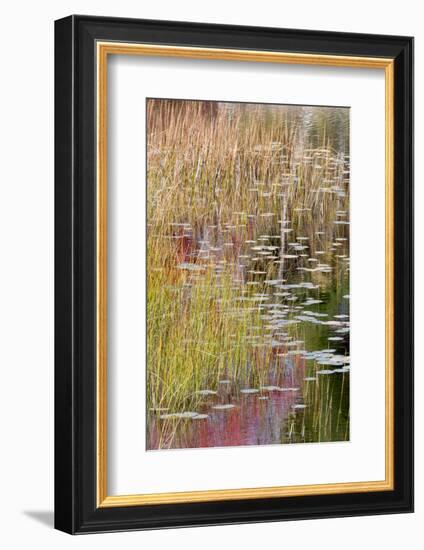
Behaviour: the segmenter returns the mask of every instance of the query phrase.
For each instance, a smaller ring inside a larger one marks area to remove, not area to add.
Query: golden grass
[[[343,181],[344,163],[328,137],[327,126],[323,122],[319,134],[302,138],[304,113],[302,109],[236,104],[217,107],[204,102],[188,101],[149,100],[147,106],[147,179],[148,183],[147,202],[148,237],[147,248],[148,356],[147,397],[149,410],[159,408],[174,411],[194,410],[199,400],[198,391],[207,388],[216,389],[220,378],[230,378],[246,385],[266,383],[269,366],[274,356],[260,308],[261,299],[256,296],[266,290],[265,280],[286,276],[283,256],[291,234],[283,232],[289,221],[295,232],[317,216],[324,222],[327,240],[333,239],[336,229],[327,221],[335,219],[341,198],[329,190]],[[278,243],[266,257],[252,250],[260,235],[272,236],[271,242]],[[245,255],[251,271],[257,269],[262,276],[246,275],[246,268],[240,265]],[[308,236],[312,245],[319,249],[319,239],[311,232]],[[198,250],[200,241],[207,243],[204,253]],[[349,208],[347,196],[343,207]],[[320,278],[318,274],[311,274],[311,278]]]

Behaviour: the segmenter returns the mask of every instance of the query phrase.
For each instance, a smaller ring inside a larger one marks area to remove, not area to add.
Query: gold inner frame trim
[[[97,339],[96,343],[97,379],[97,507],[137,506],[153,504],[165,504],[263,498],[383,491],[394,490],[394,135],[394,60],[389,58],[378,58],[226,49],[170,46],[130,43],[98,41],[96,45],[97,63],[97,232]],[[385,480],[374,481],[233,489],[109,496],[107,490],[107,63],[109,55],[132,55],[258,62],[360,68],[384,69],[385,73],[385,217],[385,286],[385,355]]]

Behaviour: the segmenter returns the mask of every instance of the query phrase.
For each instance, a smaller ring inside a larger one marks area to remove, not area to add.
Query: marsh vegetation
[[[159,449],[332,441],[349,440],[349,111],[345,108],[302,107],[173,100],[147,100],[147,449]]]

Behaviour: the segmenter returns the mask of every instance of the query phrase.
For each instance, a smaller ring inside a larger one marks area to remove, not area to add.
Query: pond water
[[[237,176],[241,169],[235,165],[236,178],[231,188],[242,189],[226,213],[219,205],[226,201],[215,188],[213,207],[209,216],[207,195],[202,202],[196,194],[201,186],[189,187],[195,195],[178,195],[172,216],[156,222],[151,214],[148,240],[149,276],[148,313],[147,450],[340,441],[349,440],[349,393],[350,371],[349,342],[349,156],[345,149],[346,117],[342,118],[331,147],[311,147],[315,129],[310,112],[305,110],[300,132],[290,154],[278,142],[252,148],[245,163],[254,166],[258,155],[267,157],[267,172],[259,177],[251,173]],[[166,164],[163,153],[158,166],[152,153],[150,182]]]
[[[243,380],[221,378],[212,388],[203,388],[197,391],[200,398],[195,411],[171,412],[167,410],[149,411],[148,448],[186,448],[348,440],[349,436],[349,313],[348,238],[335,236],[348,234],[347,225],[336,226],[330,239],[316,232],[313,222],[307,232],[303,226],[301,233],[312,236],[294,242],[309,242],[307,254],[303,254],[305,245],[288,245],[289,254],[284,258],[284,273],[278,268],[284,279],[271,280],[264,284],[269,271],[262,272],[256,263],[254,270],[247,270],[250,260],[238,269],[240,299],[255,305],[265,326],[259,326],[256,335],[254,328],[246,338],[260,353],[261,347],[273,350],[268,360],[268,371],[261,384],[251,385],[249,377],[245,375]],[[198,284],[203,277],[182,262],[179,267],[196,275],[190,275],[191,284]],[[260,283],[260,291],[246,296],[243,288],[250,283]],[[193,240],[192,250],[205,251],[204,241]],[[242,246],[239,253],[245,263],[248,255]],[[314,253],[320,260],[311,262]],[[323,255],[316,255],[316,251],[325,250]],[[274,239],[270,238],[264,242],[273,243]],[[219,281],[219,267],[216,272]]]

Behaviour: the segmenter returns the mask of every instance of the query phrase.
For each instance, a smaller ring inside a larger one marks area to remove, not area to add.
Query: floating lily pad
[[[162,419],[174,418],[185,419],[191,419],[196,417],[200,414],[196,412],[187,411],[187,412],[178,413],[174,413],[164,414],[159,417]]]
[[[193,263],[185,262],[178,265],[178,269],[185,270],[200,272],[205,270],[205,267]]]

